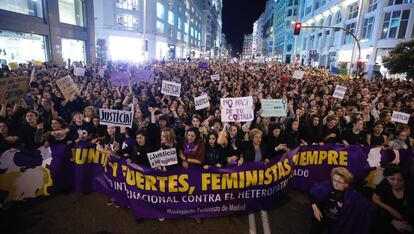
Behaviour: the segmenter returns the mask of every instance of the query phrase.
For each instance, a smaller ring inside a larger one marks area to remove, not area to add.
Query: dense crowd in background
[[[147,153],[163,149],[175,148],[178,155],[178,165],[155,168],[166,172],[171,167],[186,167],[190,164],[206,168],[261,161],[265,163],[299,146],[331,144],[374,146],[395,149],[414,149],[414,81],[390,80],[343,79],[325,68],[309,67],[272,63],[231,63],[211,60],[207,69],[199,68],[198,62],[175,61],[171,62],[155,62],[142,65],[118,62],[114,63],[87,65],[75,63],[68,68],[46,63],[40,66],[29,64],[20,64],[18,70],[2,69],[2,76],[26,76],[28,80],[35,67],[34,78],[30,83],[27,97],[13,103],[2,103],[0,113],[0,152],[13,148],[22,149],[35,149],[52,144],[75,144],[84,141],[90,141],[97,144],[97,149],[109,156],[125,158],[131,166],[142,169],[142,165],[149,167]],[[390,227],[399,230],[409,230],[407,221],[413,224],[412,209],[409,213],[403,200],[408,198],[406,193],[396,195],[393,183],[388,181],[388,185],[380,185],[374,192],[374,201],[384,212]],[[220,98],[253,96],[255,117],[253,121],[226,123],[221,121]],[[100,125],[98,112],[99,108],[126,110],[134,110],[134,121],[131,129]],[[116,86],[110,82],[111,71],[126,71],[133,77],[139,69],[152,69],[151,81],[136,81]],[[261,117],[261,99],[287,99],[287,117]],[[65,100],[54,81],[69,74],[78,86],[79,93],[70,100]],[[182,84],[180,97],[163,95],[160,90],[162,79]],[[195,111],[194,97],[207,93],[210,100],[210,108]],[[391,119],[393,110],[408,113],[411,117],[408,124],[394,123]],[[337,84],[348,88],[343,99],[331,97]],[[84,77],[73,76],[73,66],[87,67]],[[292,79],[292,73],[296,70],[306,71],[303,79]],[[404,185],[408,184],[409,177],[400,173],[397,179]],[[399,173],[398,166],[389,175],[384,174],[386,184],[388,177]],[[211,75],[220,74],[220,80],[212,81]],[[98,74],[100,69],[105,69],[104,77]],[[345,174],[343,184],[350,183]],[[393,160],[394,165],[398,165],[398,160]]]

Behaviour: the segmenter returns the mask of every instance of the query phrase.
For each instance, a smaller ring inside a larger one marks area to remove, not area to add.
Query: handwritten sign
[[[303,77],[305,73],[304,71],[297,70],[296,69],[293,73],[292,77],[295,79],[303,79]]]
[[[287,116],[287,111],[286,113],[287,105],[287,100],[285,99],[262,99],[261,102],[261,106],[263,111],[261,114],[262,117],[276,117]]]
[[[173,82],[163,80],[162,82],[161,93],[168,95],[179,97],[180,96],[181,88],[181,84],[180,84]]]
[[[220,79],[220,75],[218,74],[214,74],[216,75],[211,75],[211,81],[221,80]]]
[[[28,79],[24,77],[11,77],[7,78],[4,78],[0,79],[0,104],[13,102],[25,97],[27,93],[28,85]]]
[[[77,86],[69,75],[68,75],[56,81],[56,83],[65,99],[66,100],[71,100],[78,92],[78,88]]]
[[[210,105],[209,101],[208,96],[207,94],[204,94],[194,98],[195,105],[195,109],[198,110],[204,109],[209,107]]]
[[[408,124],[410,116],[411,115],[406,113],[395,111],[393,111],[392,117],[392,121],[394,122],[398,122],[404,124]]]
[[[78,67],[74,67],[74,76],[84,76],[85,74],[86,68]]]
[[[233,98],[222,98],[220,99],[221,109],[221,118],[222,122],[243,122],[252,121],[254,118],[253,99],[250,95],[249,97]]]
[[[333,97],[340,99],[343,99],[345,95],[347,89],[348,88],[340,85],[336,85],[335,92],[334,90]]]
[[[147,154],[148,159],[152,168],[155,168],[159,166],[166,166],[173,165],[178,163],[176,149],[174,148],[171,149],[161,150]]]
[[[132,127],[133,117],[133,111],[126,111],[110,109],[99,109],[100,124],[103,125],[108,125],[122,127],[127,127],[131,128]]]

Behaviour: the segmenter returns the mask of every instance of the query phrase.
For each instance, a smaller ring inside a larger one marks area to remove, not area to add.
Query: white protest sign
[[[173,82],[163,80],[162,82],[161,93],[168,95],[179,97],[180,96],[181,88],[181,84],[180,84]]]
[[[398,122],[404,124],[408,124],[410,116],[411,115],[406,113],[395,111],[393,111],[392,117],[392,121],[394,122]]]
[[[336,85],[335,92],[334,90],[333,97],[341,99],[343,99],[345,95],[347,89],[348,88],[340,85]]]
[[[285,99],[262,99],[261,102],[261,107],[263,111],[261,114],[262,117],[276,117],[287,116],[287,110],[286,112],[287,106],[287,100]]]
[[[108,125],[122,127],[127,127],[131,128],[132,127],[133,117],[133,111],[126,111],[110,109],[99,109],[100,124],[103,125]]]
[[[203,94],[199,96],[194,98],[195,109],[198,110],[205,109],[203,108],[208,108],[210,105],[209,101],[208,96],[207,94]]]
[[[84,76],[85,74],[86,68],[76,67],[74,67],[74,76]]]
[[[99,76],[104,77],[105,73],[105,70],[102,68],[100,68],[98,74]]]
[[[178,163],[176,149],[174,148],[171,149],[161,150],[155,152],[149,153],[147,153],[148,158],[151,166],[152,168],[156,168],[158,166],[166,166],[173,165]]]
[[[216,75],[211,75],[211,81],[221,80],[220,79],[220,75],[218,74],[214,74]]]
[[[231,98],[222,98],[220,99],[221,109],[221,118],[222,122],[243,122],[252,121],[254,118],[253,99],[250,95],[249,97]]]
[[[67,101],[72,99],[78,92],[78,88],[77,86],[69,75],[66,76],[58,80],[56,80],[56,83],[65,99]]]
[[[292,77],[295,79],[302,79],[305,73],[304,71],[296,70],[295,70]]]

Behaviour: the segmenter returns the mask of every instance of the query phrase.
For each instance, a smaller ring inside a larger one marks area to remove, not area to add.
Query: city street
[[[144,220],[136,222],[130,209],[122,208],[117,208],[113,205],[106,204],[109,200],[106,196],[98,193],[85,194],[72,193],[64,194],[16,203],[6,211],[1,211],[0,222],[0,229],[8,231],[2,233],[57,233],[61,234],[72,233],[97,233],[101,234],[118,233],[236,233],[270,233],[291,234],[307,233],[309,228],[309,222],[306,218],[307,203],[305,194],[294,191],[290,191],[287,197],[283,198],[278,209],[267,212],[269,225],[264,222],[260,212],[256,213],[254,221],[251,217],[249,226],[249,216],[240,216],[204,219],[203,224],[197,224],[194,219],[168,220],[162,222],[155,220]]]

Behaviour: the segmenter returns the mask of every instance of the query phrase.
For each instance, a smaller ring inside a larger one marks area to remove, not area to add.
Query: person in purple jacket
[[[375,206],[368,200],[351,188],[349,186],[353,179],[353,175],[345,168],[341,167],[336,167],[331,172],[331,181],[314,185],[310,190],[309,197],[313,214],[310,234],[319,234],[323,233],[327,230],[329,234],[349,234],[359,233],[357,234],[369,233],[372,215],[375,210]]]

